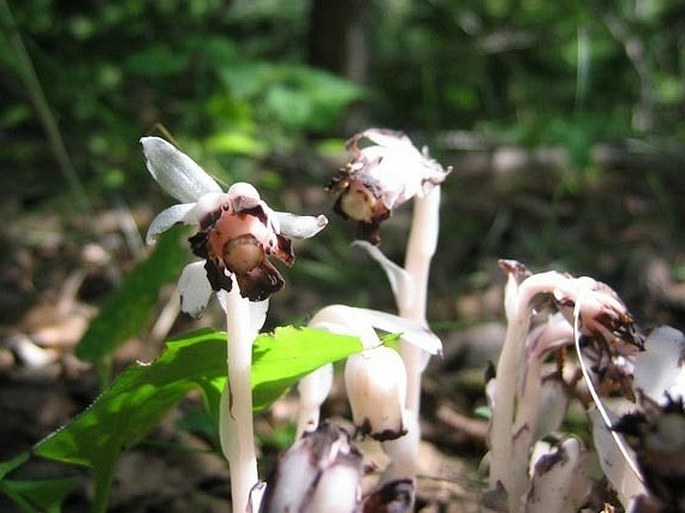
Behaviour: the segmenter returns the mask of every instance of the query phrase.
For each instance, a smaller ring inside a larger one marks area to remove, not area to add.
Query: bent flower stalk
[[[396,131],[374,128],[359,133],[348,141],[347,148],[351,154],[351,160],[330,183],[329,188],[335,198],[335,211],[343,217],[356,221],[358,243],[382,266],[391,284],[400,316],[427,327],[426,312],[428,280],[431,260],[436,249],[439,229],[440,185],[451,171],[451,167],[445,168],[429,156],[426,147],[420,152],[405,134]],[[407,420],[407,435],[384,443],[385,452],[392,454],[393,463],[389,468],[392,473],[383,479],[407,478],[413,481],[420,437],[418,420],[420,405],[421,375],[429,359],[427,352],[402,340],[398,351],[405,365],[407,378],[405,407],[408,411]],[[403,268],[389,260],[380,250],[380,224],[391,216],[392,211],[412,199],[414,205],[412,221]]]
[[[246,510],[250,491],[258,482],[257,466],[253,434],[251,376],[252,343],[264,321],[269,296],[284,287],[284,279],[268,258],[274,257],[291,267],[295,258],[290,237],[305,238],[313,236],[327,225],[325,216],[301,216],[273,211],[260,197],[256,189],[248,183],[235,183],[224,193],[216,182],[189,157],[159,137],[143,137],[141,141],[148,171],[165,191],[182,202],[168,208],[157,215],[151,223],[145,240],[153,244],[157,235],[177,224],[196,226],[198,230],[189,240],[193,253],[202,260],[187,265],[182,272],[178,284],[182,310],[195,318],[202,315],[212,294],[216,294],[227,315],[228,353],[228,385],[222,398],[220,431],[222,447],[230,465],[233,511],[242,513]]]

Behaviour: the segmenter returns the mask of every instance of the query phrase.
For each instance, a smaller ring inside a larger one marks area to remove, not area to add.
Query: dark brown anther
[[[282,289],[285,283],[279,271],[270,263],[268,259],[264,258],[260,264],[251,270],[245,273],[236,273],[236,276],[242,296],[247,298],[252,301],[261,301],[266,299],[272,294]]]

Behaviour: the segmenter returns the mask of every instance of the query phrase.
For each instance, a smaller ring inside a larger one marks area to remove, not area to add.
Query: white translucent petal
[[[515,320],[518,311],[519,301],[519,283],[513,272],[507,274],[507,280],[504,291],[504,300],[505,316],[510,323],[514,318]]]
[[[380,344],[374,328],[392,334],[401,334],[401,339],[413,344],[431,354],[442,353],[442,344],[439,338],[428,329],[417,323],[396,315],[379,311],[336,304],[328,306],[322,309],[313,316],[309,324],[310,326],[328,330],[333,332],[360,337],[363,345],[367,350]]]
[[[351,465],[340,464],[332,467],[322,474],[312,495],[306,500],[306,506],[300,511],[334,513],[348,513],[359,511],[360,481],[360,473],[359,469]],[[287,509],[282,513],[289,513],[293,510]]]
[[[328,220],[324,215],[315,216],[300,216],[285,212],[274,212],[279,228],[281,234],[290,237],[302,239],[313,237],[328,225]]]
[[[254,485],[250,492],[246,513],[259,513],[260,511],[261,505],[266,489],[267,484],[263,480]]]
[[[662,326],[652,331],[645,341],[645,351],[638,354],[635,361],[633,386],[635,390],[641,389],[646,395],[658,402],[665,400],[667,391],[673,399],[684,396],[682,358],[685,351],[685,338],[681,332],[668,326]]]
[[[363,131],[362,135],[371,141],[392,151],[406,153],[420,159],[422,156],[418,149],[413,144],[408,136],[403,133],[374,128]]]
[[[260,200],[260,196],[258,191],[252,184],[245,182],[236,182],[230,186],[227,192],[227,195],[244,196],[258,200]]]
[[[409,305],[400,305],[399,303],[403,301],[414,299],[414,281],[411,275],[402,267],[395,263],[385,256],[379,248],[365,241],[355,241],[352,245],[360,247],[368,252],[371,257],[376,260],[385,272],[394,295],[398,303],[398,308],[402,309]]]
[[[219,209],[228,202],[228,196],[226,193],[218,192],[211,192],[202,195],[197,201],[195,209],[192,213],[197,222],[209,214]]]
[[[606,426],[602,417],[597,408],[591,408],[588,413],[592,424],[593,441],[598,454],[600,465],[604,473],[616,491],[620,500],[624,507],[628,505],[631,499],[637,495],[645,493],[644,487],[617,445],[610,431]],[[635,455],[630,451],[634,462]]]
[[[309,326],[315,328],[324,330],[339,334],[359,337],[364,348],[376,347],[381,343],[376,333],[370,324],[356,319],[350,311],[350,307],[343,305],[330,305],[318,311],[309,322]]]
[[[262,301],[250,301],[249,303],[250,317],[252,328],[255,333],[259,332],[263,326],[265,322],[268,310],[269,304],[269,300],[268,298]]]
[[[196,220],[192,214],[196,206],[193,202],[174,205],[162,211],[153,219],[148,228],[145,240],[147,244],[154,244],[159,234],[167,230],[173,226],[180,223],[193,225],[196,224]]]
[[[421,432],[417,417],[407,410],[404,410],[404,423],[407,430],[407,434],[394,440],[389,440],[382,442],[382,446],[385,452],[390,459],[390,463],[385,470],[381,478],[381,484],[401,479],[408,479],[412,480],[415,478]]]
[[[374,310],[352,307],[348,307],[353,318],[357,317],[361,320],[363,319],[377,329],[394,334],[401,333],[401,339],[418,347],[431,354],[440,354],[442,351],[442,343],[440,339],[428,329],[415,322],[393,314]]]
[[[565,416],[569,400],[566,386],[558,379],[551,378],[543,381],[541,385],[540,394],[540,398],[536,428],[536,432],[533,438],[535,440],[539,439],[555,431],[560,428]]]
[[[162,188],[169,194],[184,203],[189,203],[197,201],[203,195],[210,192],[221,192],[219,185],[196,163],[188,156],[163,139],[156,137],[144,137],[140,139],[146,159],[146,164],[149,171]]]
[[[204,312],[212,293],[212,288],[206,276],[206,272],[204,268],[204,260],[198,262],[194,262],[185,266],[178,281],[178,289],[181,300],[181,310],[198,319]]]
[[[226,291],[222,289],[223,290],[216,291],[216,297],[221,308],[225,313],[227,310],[227,302],[228,300]]]

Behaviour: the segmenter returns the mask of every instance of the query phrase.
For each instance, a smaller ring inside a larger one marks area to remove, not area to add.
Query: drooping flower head
[[[284,281],[280,273],[268,259],[274,257],[291,267],[295,260],[290,237],[305,238],[313,236],[327,225],[325,216],[311,217],[273,211],[260,197],[258,191],[248,183],[235,183],[226,192],[189,157],[161,138],[144,136],[141,140],[148,170],[165,191],[182,202],[161,212],[150,225],[146,239],[151,244],[158,234],[179,223],[198,227],[198,232],[189,239],[193,253],[204,260],[187,265],[179,280],[182,310],[196,317],[202,314],[212,293],[220,290],[231,291],[235,278],[242,296],[252,301],[262,301],[283,287]]]
[[[226,194],[213,194],[204,196],[197,204],[197,212],[200,230],[189,239],[194,254],[206,260],[204,267],[210,284],[214,290],[231,290],[232,284],[231,275],[235,276],[242,295],[253,301],[263,300],[283,287],[284,281],[280,273],[266,257],[273,256],[290,266],[295,262],[291,241],[280,233],[280,228],[274,213],[259,196],[255,188],[247,183],[237,183],[230,187]]]
[[[343,217],[357,221],[357,237],[376,245],[380,243],[379,228],[381,223],[391,215],[392,210],[417,195],[424,195],[437,185],[443,182],[446,176],[451,172],[451,168],[444,169],[438,162],[430,158],[425,147],[422,152],[416,149],[409,138],[401,132],[385,129],[368,129],[352,137],[347,143],[347,149],[352,155],[352,160],[345,165],[331,182],[328,187],[335,197],[334,211]]]

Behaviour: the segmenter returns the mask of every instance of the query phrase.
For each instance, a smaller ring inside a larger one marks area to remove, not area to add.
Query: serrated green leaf
[[[117,461],[123,451],[141,439],[158,421],[164,413],[181,400],[191,388],[198,387],[204,391],[210,413],[217,421],[220,392],[226,379],[226,337],[224,333],[204,330],[169,342],[165,351],[155,362],[148,364],[137,363],[128,368],[88,409],[66,426],[37,444],[33,451],[40,456],[92,468],[95,482],[96,511],[103,511]],[[326,363],[335,361],[361,350],[359,339],[307,328],[286,327],[277,329],[273,334],[262,334],[257,338],[253,347],[253,385],[255,410],[263,409],[281,395],[301,377]]]
[[[168,283],[178,278],[183,267],[187,260],[187,252],[180,243],[181,228],[175,228],[161,235],[153,252],[127,275],[122,284],[108,299],[102,307],[98,316],[93,319],[76,349],[76,355],[83,360],[96,361],[110,354],[128,339],[139,334],[151,319],[161,288]]]

